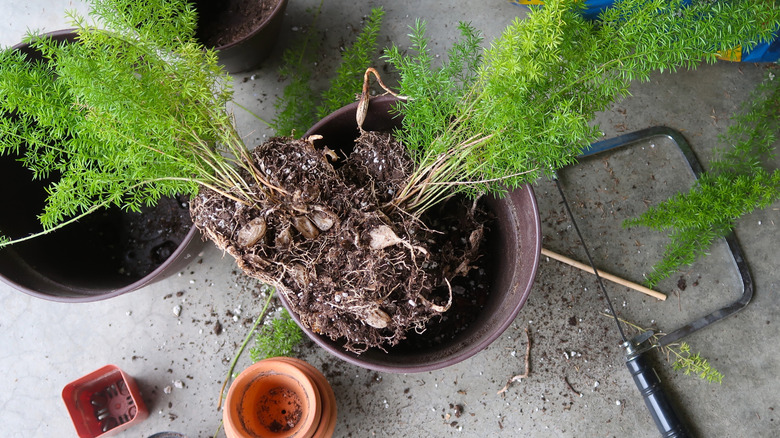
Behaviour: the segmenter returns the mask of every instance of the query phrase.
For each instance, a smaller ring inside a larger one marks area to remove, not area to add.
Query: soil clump
[[[406,181],[414,165],[403,146],[386,133],[365,132],[356,142],[349,156],[336,160],[338,153],[326,148],[318,150],[309,142],[284,138],[271,139],[251,152],[254,164],[265,183],[253,186],[255,205],[249,205],[205,189],[191,201],[191,212],[194,222],[222,249],[232,255],[245,273],[277,287],[303,325],[334,340],[345,340],[345,349],[358,353],[372,347],[394,346],[412,331],[423,332],[429,319],[447,311],[452,303],[454,278],[467,275],[480,254],[485,232],[485,215],[472,200],[454,199],[428,211],[425,217],[417,218],[392,205],[392,199]],[[246,181],[258,181],[247,174]]]

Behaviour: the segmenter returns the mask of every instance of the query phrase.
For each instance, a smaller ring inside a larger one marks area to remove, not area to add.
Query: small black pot
[[[54,301],[71,302],[97,301],[135,290],[180,271],[198,254],[204,243],[190,220],[186,200],[163,199],[158,206],[147,211],[142,215],[124,212],[117,207],[94,213],[73,224],[68,225],[50,234],[4,248],[0,252],[0,280],[29,295]],[[33,181],[31,172],[23,167],[14,156],[1,156],[0,161],[0,186],[7,188],[0,192],[0,204],[3,210],[0,216],[0,232],[13,238],[23,237],[41,229],[37,216],[43,209],[46,196],[45,188],[51,181]],[[165,209],[183,209],[167,213],[184,215],[186,230],[179,229],[171,235],[157,234],[157,228],[147,229],[142,226]],[[59,41],[74,42],[77,35],[69,29],[46,34]],[[14,47],[34,59],[41,55],[24,43]],[[129,238],[125,226],[128,222],[135,224],[137,232]],[[135,240],[134,248],[141,248],[137,253],[119,242]],[[143,266],[137,269],[124,269],[123,266]],[[129,257],[133,263],[126,263]]]
[[[231,43],[215,47],[219,61],[229,73],[238,73],[256,69],[270,54],[277,42],[288,0],[281,0],[268,18],[262,22],[247,36]],[[215,24],[212,20],[224,7],[224,2],[220,0],[196,0],[196,7],[199,16],[198,23],[198,37],[200,37],[203,28]],[[243,19],[237,14],[232,18],[236,21]]]
[[[304,327],[305,333],[315,342],[334,355],[346,361],[365,368],[386,372],[401,373],[430,371],[450,366],[473,356],[488,346],[502,334],[514,320],[529,296],[539,263],[541,246],[541,230],[538,209],[532,188],[527,185],[510,193],[502,199],[489,197],[483,201],[496,217],[496,227],[487,233],[487,253],[494,256],[491,264],[493,276],[490,294],[475,320],[465,329],[452,338],[432,347],[423,348],[404,346],[403,340],[398,346],[388,348],[387,353],[377,349],[371,349],[359,355],[349,352],[343,348],[343,342],[333,341]],[[352,145],[359,134],[355,118],[357,107],[356,103],[340,109],[326,117],[307,132],[304,137],[314,134],[322,135],[330,145]],[[384,131],[399,127],[401,122],[400,117],[393,117],[392,107],[398,100],[388,96],[372,98],[364,125],[364,129]],[[301,325],[296,315],[291,310],[290,315]],[[289,306],[283,298],[284,305],[290,310]]]

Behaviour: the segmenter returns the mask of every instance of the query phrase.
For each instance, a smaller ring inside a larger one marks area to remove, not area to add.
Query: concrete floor
[[[336,392],[339,414],[336,437],[532,436],[537,437],[653,437],[659,435],[625,367],[614,322],[601,314],[606,308],[592,276],[543,257],[530,299],[512,326],[486,350],[463,363],[435,372],[401,375],[377,373],[339,361],[307,341],[295,354],[324,371]],[[151,417],[119,436],[144,438],[161,431],[177,431],[191,438],[214,436],[221,422],[216,400],[230,360],[260,309],[259,284],[239,274],[230,259],[208,244],[198,258],[177,276],[111,300],[85,304],[63,304],[34,299],[0,283],[0,370],[0,432],[7,437],[68,437],[76,434],[59,393],[66,384],[106,364],[114,363],[138,380]],[[740,220],[736,229],[757,288],[753,302],[742,312],[685,339],[726,376],[720,386],[676,373],[658,352],[659,374],[697,437],[775,437],[780,429],[780,354],[773,341],[778,331],[780,273],[776,251],[780,204]],[[590,159],[561,173],[565,188],[599,268],[638,282],[663,250],[665,237],[642,230],[623,230],[620,221],[692,183],[672,142],[654,137],[620,151]],[[726,130],[731,115],[771,66],[720,63],[691,72],[654,75],[650,82],[633,86],[632,95],[597,117],[606,139],[659,124],[682,131],[704,164],[712,157],[716,136]],[[469,20],[491,38],[524,10],[501,0],[478,2],[459,0],[345,2],[325,1],[320,22],[325,32],[321,68],[326,72],[341,44],[351,39],[371,5],[383,5],[387,12],[381,40],[406,44],[407,27],[417,17],[428,20],[433,50],[443,53],[455,35],[458,20]],[[738,298],[741,288],[724,243],[713,246],[710,256],[658,286],[670,296],[664,303],[610,283],[606,285],[620,316],[642,326],[669,331]],[[314,0],[291,0],[279,48],[260,70],[235,76],[237,101],[262,117],[272,118],[274,100],[283,85],[275,76],[281,51],[311,20],[306,10],[319,3]],[[74,7],[85,10],[78,1],[44,0],[9,3],[0,4],[0,45],[16,44],[27,27],[51,30],[63,27],[62,11]],[[543,228],[544,246],[585,261],[552,183],[541,180],[535,187]],[[260,142],[269,132],[238,109],[237,121],[250,142]],[[530,376],[497,395],[509,378],[523,372],[526,347],[525,328],[530,334]],[[239,371],[250,363],[246,353],[239,362]],[[221,335],[212,331],[217,320],[224,326]],[[171,311],[176,305],[183,309],[178,317]]]

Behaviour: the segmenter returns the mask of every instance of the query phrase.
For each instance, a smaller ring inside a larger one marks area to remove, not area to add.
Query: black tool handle
[[[640,391],[662,437],[667,438],[680,438],[689,436],[686,430],[666,396],[664,392],[659,378],[656,372],[647,362],[643,354],[639,354],[627,359],[626,364],[633,378],[635,383]]]

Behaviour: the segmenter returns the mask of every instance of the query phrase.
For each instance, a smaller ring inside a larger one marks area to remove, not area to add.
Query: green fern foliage
[[[92,19],[70,15],[79,37],[74,43],[60,43],[48,37],[29,35],[27,41],[42,54],[43,60],[34,63],[16,50],[6,49],[0,53],[0,113],[14,115],[0,118],[0,154],[17,154],[37,178],[58,176],[48,189],[49,195],[40,219],[45,231],[111,203],[132,211],[156,202],[162,195],[195,194],[202,185],[218,189],[236,186],[236,164],[240,167],[245,149],[225,108],[232,95],[228,77],[221,70],[214,52],[203,48],[194,38],[197,14],[189,3],[179,0],[90,0]]]
[[[624,226],[644,226],[668,233],[670,239],[662,259],[647,276],[646,281],[651,287],[671,275],[683,266],[692,264],[708,250],[714,240],[725,236],[732,230],[737,219],[757,209],[764,209],[780,198],[780,170],[770,171],[764,163],[774,155],[780,127],[780,112],[776,109],[780,98],[780,81],[767,78],[758,88],[750,102],[741,113],[733,117],[734,122],[727,133],[721,139],[721,143],[732,146],[729,150],[720,149],[708,172],[704,173],[692,188],[687,193],[680,193],[661,203],[651,207],[639,217],[625,221]]]
[[[292,352],[293,348],[301,342],[303,338],[303,332],[291,317],[286,310],[282,310],[280,315],[261,327],[257,334],[255,342],[255,346],[250,349],[250,356],[253,362],[268,358],[274,357],[289,356]]]
[[[599,135],[599,130],[590,123],[595,114],[626,94],[633,80],[647,80],[651,72],[694,67],[702,62],[715,62],[717,51],[739,46],[750,47],[757,42],[768,40],[780,21],[780,6],[751,0],[723,2],[695,1],[686,7],[681,0],[623,0],[604,12],[597,23],[586,21],[578,12],[579,2],[575,0],[553,0],[515,21],[484,51],[475,67],[476,78],[455,96],[461,100],[453,105],[453,97],[441,90],[459,89],[461,78],[456,72],[449,78],[430,64],[431,57],[419,23],[412,32],[413,52],[398,60],[398,52],[391,52],[390,61],[401,73],[401,92],[410,98],[400,109],[406,117],[415,121],[404,125],[406,144],[415,154],[420,171],[396,202],[413,210],[430,205],[437,199],[460,191],[502,193],[568,164]],[[443,108],[444,116],[430,108]],[[427,84],[427,77],[440,79]]]
[[[677,350],[672,350],[677,358],[672,365],[674,370],[681,371],[686,375],[695,375],[702,379],[712,383],[722,383],[723,374],[711,367],[708,361],[698,353],[692,353],[690,347],[687,343],[682,342]]]
[[[449,51],[442,65],[435,65],[435,57],[430,51],[425,22],[418,19],[411,29],[410,38],[411,45],[408,50],[403,50],[394,44],[388,49],[384,59],[398,71],[400,76],[400,95],[414,96],[404,104],[402,111],[404,115],[403,128],[396,133],[397,137],[418,160],[423,160],[423,154],[432,149],[434,154],[443,152],[449,145],[432,141],[446,131],[452,121],[452,116],[456,113],[474,84],[477,69],[481,61],[481,44],[483,39],[480,33],[467,23],[459,23],[458,28],[461,35]]]
[[[321,119],[339,108],[355,101],[355,97],[362,88],[364,72],[374,62],[377,49],[377,39],[385,11],[381,8],[374,8],[367,17],[361,31],[354,42],[342,54],[342,59],[335,76],[330,82],[329,88],[322,93],[322,101],[317,109],[317,118]]]
[[[302,134],[318,120],[339,108],[355,101],[355,97],[362,88],[364,73],[374,60],[377,47],[377,39],[384,14],[383,8],[374,8],[366,19],[362,29],[354,42],[342,53],[340,63],[328,88],[319,94],[312,86],[315,77],[315,65],[312,61],[321,46],[316,27],[322,3],[321,4],[305,37],[297,41],[284,52],[282,66],[279,71],[280,76],[289,81],[275,103],[277,114],[270,125],[277,135],[288,136],[294,133]]]
[[[314,72],[313,56],[319,49],[321,39],[317,36],[316,24],[319,18],[322,6],[322,0],[304,37],[293,42],[292,46],[286,49],[282,56],[282,65],[279,70],[280,77],[288,81],[281,94],[274,103],[276,114],[270,125],[277,136],[290,136],[296,133],[301,134],[316,122],[316,94],[311,85]]]
[[[658,333],[653,330],[650,339],[653,345],[658,347],[665,356],[668,362],[672,356],[676,359],[672,364],[674,370],[683,371],[685,375],[693,375],[712,383],[721,383],[723,378],[723,374],[711,367],[707,359],[703,357],[700,353],[692,353],[689,345],[684,342],[678,343],[674,343],[664,346],[660,346],[659,340],[666,334]],[[637,333],[644,333],[649,331],[649,330],[627,320],[620,319],[620,322]],[[612,314],[601,313],[602,316],[611,319],[615,317]]]

